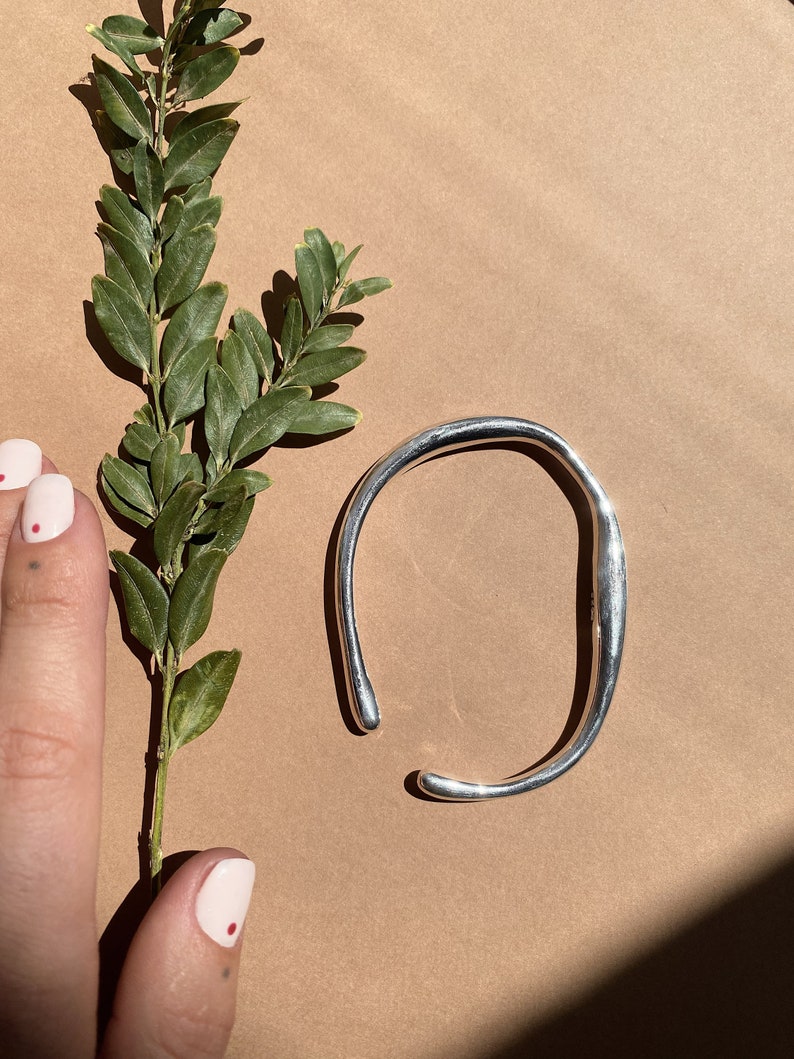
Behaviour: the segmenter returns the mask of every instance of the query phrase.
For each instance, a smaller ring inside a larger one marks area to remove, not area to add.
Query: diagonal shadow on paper
[[[783,1059],[794,1054],[794,916],[792,912],[794,862],[783,863],[752,885],[593,989],[556,1014],[516,1036],[499,1050],[481,1054],[477,1059],[666,1059]]]

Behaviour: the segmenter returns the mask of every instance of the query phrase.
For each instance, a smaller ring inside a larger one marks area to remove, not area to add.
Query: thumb
[[[100,1055],[104,1059],[135,1059],[142,1056],[175,1059],[219,1059],[224,1055],[234,1020],[241,936],[255,875],[254,864],[235,849],[213,849],[197,854],[173,875],[148,911],[133,940],[124,965]]]

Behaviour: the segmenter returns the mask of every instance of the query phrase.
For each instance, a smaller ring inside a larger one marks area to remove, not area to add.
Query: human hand
[[[0,914],[0,1053],[10,1059],[88,1059],[96,1054],[98,976],[99,972],[95,903],[100,816],[102,735],[105,694],[105,631],[108,601],[108,569],[102,525],[91,502],[29,441],[13,440],[0,444]],[[236,850],[219,848],[194,855],[167,883],[137,930],[122,970],[111,1019],[100,1052],[103,1059],[142,1059],[146,1057],[222,1057],[233,1025],[241,933],[253,883],[254,865]]]

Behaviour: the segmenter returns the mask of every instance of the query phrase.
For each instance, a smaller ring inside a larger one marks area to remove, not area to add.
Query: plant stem
[[[167,647],[165,667],[163,674],[163,690],[160,735],[157,751],[157,774],[150,843],[150,862],[153,897],[160,891],[162,884],[162,836],[167,773],[170,756],[169,708],[178,666],[173,647],[169,640]]]
[[[157,430],[162,438],[166,432],[166,425],[161,406],[160,396],[162,383],[159,350],[158,327],[160,318],[157,311],[156,296],[153,291],[151,298],[148,311],[151,339],[150,368],[149,380],[152,390],[152,403],[155,415]],[[159,241],[155,240],[150,259],[152,268],[155,275],[160,263],[160,248]]]
[[[152,896],[156,897],[162,887],[162,837],[168,765],[170,758],[169,708],[180,661],[176,656],[172,644],[169,639],[166,650],[165,666],[159,666],[163,677],[163,688],[160,721],[160,736],[157,751],[157,772],[149,849]],[[171,73],[171,51],[177,27],[191,5],[186,1],[168,32],[163,48],[160,69],[160,85],[158,97],[152,100],[155,106],[157,131],[154,148],[160,160],[164,161],[164,130],[167,107],[167,97]],[[149,307],[149,317],[152,338],[151,373],[152,400],[158,432],[163,438],[167,430],[160,399],[162,382],[158,335],[159,318],[156,295],[153,291]],[[151,257],[151,265],[155,275],[161,262],[161,250],[160,239],[155,225],[155,240]],[[176,564],[180,569],[175,570],[171,588],[181,569],[181,557]]]
[[[174,41],[181,38],[184,32],[184,20],[190,13],[192,5],[192,0],[184,0],[181,7],[167,33],[162,51],[162,58],[160,66],[160,89],[158,98],[153,100],[157,113],[157,130],[155,150],[163,161],[164,135],[165,119],[169,108],[166,100],[172,71],[171,52]]]

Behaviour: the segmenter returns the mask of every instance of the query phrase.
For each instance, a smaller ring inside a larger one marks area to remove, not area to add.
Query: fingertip
[[[26,490],[7,541],[3,567],[2,590],[3,603],[19,598],[31,603],[53,601],[69,608],[90,635],[94,636],[95,622],[90,619],[93,614],[102,626],[106,619],[109,596],[109,580],[106,545],[103,528],[96,509],[88,497],[73,488],[68,477],[57,474],[44,474],[33,480]],[[56,608],[52,618],[56,625],[63,624]]]
[[[81,542],[88,547],[101,546],[101,552],[105,551],[104,531],[95,506],[88,496],[76,489],[68,476],[59,473],[52,462],[45,457],[42,464],[42,472],[17,491],[21,501],[19,527],[19,534],[26,543],[43,543],[61,536],[77,522]]]
[[[178,868],[151,906],[131,945],[117,991],[113,1015],[105,1040],[103,1057],[151,1054],[223,1056],[233,1025],[243,926],[248,909],[255,872],[253,864],[241,851],[231,847],[217,847],[196,854]]]
[[[42,473],[43,458],[41,449],[36,443],[27,439],[13,438],[0,442],[0,491],[8,491],[25,487],[36,477]]]
[[[71,481],[67,476],[55,473],[48,473],[36,477],[29,483],[23,502],[21,512],[21,531],[23,539],[28,543],[39,544],[59,537],[73,524],[75,512],[74,490]]]
[[[196,894],[194,908],[196,919],[200,928],[209,939],[224,948],[232,948],[238,943],[249,907],[256,874],[255,866],[250,859],[239,855],[220,859],[205,876]]]
[[[58,473],[58,468],[52,460],[44,454],[37,443],[27,439],[13,438],[0,442],[0,491],[26,488],[33,479],[43,474]]]
[[[178,905],[183,913],[188,913],[204,935],[216,944],[226,949],[234,947],[239,940],[250,903],[256,872],[254,863],[241,851],[232,847],[217,847],[195,854],[172,875],[157,898],[157,903]]]
[[[195,891],[204,879],[220,861],[227,859],[240,859],[250,861],[245,853],[234,847],[221,846],[194,852],[189,855],[182,854],[169,856],[166,860],[166,866],[181,857],[181,863],[169,873],[162,891],[157,900],[163,900],[166,892],[177,888]]]

